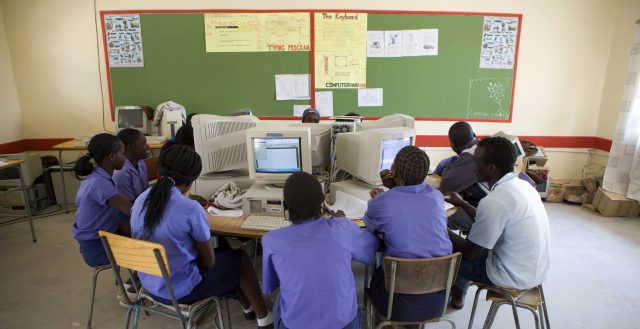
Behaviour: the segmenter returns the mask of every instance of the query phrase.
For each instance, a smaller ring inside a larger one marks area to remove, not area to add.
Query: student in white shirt
[[[459,309],[464,306],[464,296],[471,282],[476,281],[488,283],[505,288],[525,289],[537,286],[545,280],[549,270],[550,246],[549,228],[547,215],[538,193],[531,185],[520,179],[513,172],[516,157],[514,147],[507,139],[500,137],[494,137],[481,140],[475,152],[475,164],[478,181],[487,181],[492,191],[480,201],[477,209],[465,201],[455,192],[449,194],[449,202],[463,208],[475,222],[465,240],[450,230],[449,236],[453,244],[454,251],[461,251],[463,256],[455,286],[452,290],[452,307]]]

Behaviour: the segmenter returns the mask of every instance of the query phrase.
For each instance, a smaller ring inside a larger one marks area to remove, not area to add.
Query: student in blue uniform
[[[372,198],[368,203],[368,208],[363,219],[367,230],[382,236],[384,243],[384,255],[405,258],[429,258],[449,255],[452,251],[452,245],[447,233],[447,222],[444,206],[444,198],[442,194],[424,182],[429,168],[429,159],[425,152],[414,146],[407,146],[400,150],[396,156],[390,170],[381,171],[384,185],[390,189],[384,193],[380,188],[371,191]],[[419,321],[439,315],[445,304],[444,297],[445,291],[419,295],[395,294],[391,320],[404,321]],[[374,273],[370,285],[372,300],[377,309],[387,310],[388,293],[385,288],[383,267],[379,267]]]
[[[122,168],[125,162],[124,145],[117,137],[107,133],[103,133],[93,136],[88,145],[88,154],[79,158],[74,167],[76,177],[83,180],[77,193],[76,200],[77,210],[72,232],[73,237],[78,241],[81,253],[85,262],[92,267],[109,264],[108,258],[98,234],[99,230],[118,233],[129,236],[130,228],[128,224],[118,220],[118,212],[129,216],[131,208],[131,202],[119,195],[112,177],[114,171]],[[98,166],[94,166],[91,162],[92,158]]]
[[[123,143],[125,147],[124,153],[126,158],[122,169],[114,171],[113,177],[118,193],[126,199],[132,202],[143,192],[149,187],[147,166],[144,161],[150,154],[150,150],[145,137],[139,130],[127,128],[119,132],[117,136]]]
[[[308,173],[300,172],[293,174],[286,180],[284,188],[284,205],[289,215],[291,226],[269,232],[262,238],[263,250],[263,292],[270,293],[280,288],[280,294],[274,305],[274,328],[338,329],[343,328],[361,328],[361,318],[358,310],[354,278],[351,266],[352,259],[370,265],[375,264],[375,251],[378,246],[378,241],[373,235],[345,218],[323,218],[321,207],[324,197],[320,183]]]
[[[255,274],[248,258],[242,251],[232,250],[215,253],[210,238],[210,228],[205,211],[199,203],[187,197],[192,184],[201,172],[202,164],[199,155],[189,147],[181,145],[175,145],[166,148],[159,156],[159,165],[160,177],[156,185],[142,193],[136,200],[132,209],[131,223],[133,238],[161,243],[166,248],[171,276],[170,280],[179,303],[190,303],[213,296],[223,296],[237,297],[245,309],[253,309],[256,314],[259,328],[270,328],[273,321],[272,314],[267,311]],[[161,277],[138,273],[142,284],[157,301],[170,304],[170,296]]]

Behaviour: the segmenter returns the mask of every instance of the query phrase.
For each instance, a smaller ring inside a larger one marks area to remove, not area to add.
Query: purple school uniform
[[[102,230],[110,232],[115,232],[118,227],[118,211],[107,204],[110,199],[118,194],[111,176],[102,168],[98,166],[81,183],[76,196],[76,203],[77,209],[74,224],[72,228],[72,235],[77,240],[90,240],[99,238],[98,231]]]
[[[207,242],[210,238],[210,227],[204,210],[200,204],[182,195],[176,187],[172,187],[171,191],[159,223],[151,237],[145,240],[162,244],[166,250],[170,272],[170,281],[177,299],[189,294],[202,279],[196,262],[197,252],[196,242]],[[150,190],[149,188],[137,198],[132,209],[131,222],[132,236],[137,239],[143,239],[144,231],[144,219],[147,209],[143,210],[144,202]],[[138,273],[139,277],[143,286],[152,294],[170,300],[170,295],[164,283],[163,278],[142,273]]]
[[[134,200],[149,187],[147,169],[145,162],[143,160],[139,160],[136,167],[126,158],[123,169],[114,171],[113,178],[118,193],[127,200],[132,201]]]
[[[375,252],[379,241],[371,234],[345,218],[319,218],[269,232],[262,238],[263,252],[263,291],[268,294],[280,287],[281,317],[285,326],[289,328],[343,328],[355,318],[357,309],[356,292],[351,263],[353,259],[372,266],[375,262]]]
[[[452,251],[452,245],[447,232],[447,222],[442,194],[427,184],[423,183],[418,185],[395,187],[368,201],[368,208],[363,219],[368,231],[384,234],[385,250],[385,256],[392,256],[406,258],[428,258],[449,255]]]

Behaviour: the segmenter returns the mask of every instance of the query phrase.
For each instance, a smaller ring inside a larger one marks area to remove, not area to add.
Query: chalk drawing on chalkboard
[[[477,78],[469,80],[469,86],[467,112],[467,118],[485,118],[508,119],[509,115],[509,97],[511,94],[512,78]]]

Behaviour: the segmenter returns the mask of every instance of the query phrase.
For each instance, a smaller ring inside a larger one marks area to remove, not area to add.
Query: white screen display
[[[253,138],[254,155],[256,164],[256,172],[261,173],[291,173],[301,171],[301,138]]]
[[[381,151],[381,155],[380,170],[390,169],[397,154],[404,147],[412,145],[412,137],[406,137],[406,138],[387,140],[382,140]]]

